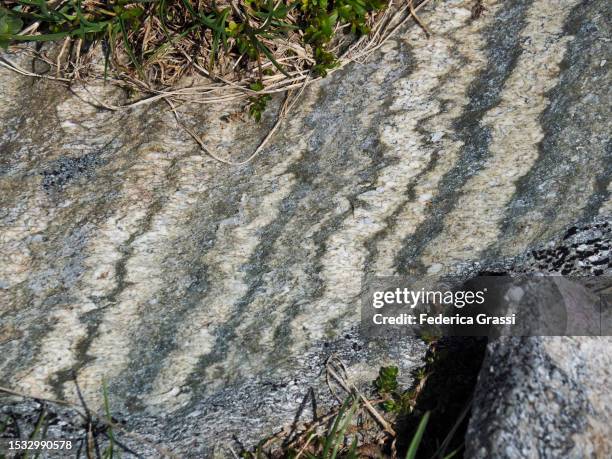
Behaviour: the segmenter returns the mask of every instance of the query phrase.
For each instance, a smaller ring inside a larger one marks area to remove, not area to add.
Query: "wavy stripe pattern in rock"
[[[4,126],[0,138],[0,305],[0,383],[41,395],[75,398],[71,373],[76,372],[87,399],[99,403],[101,380],[108,379],[118,411],[152,417],[164,412],[179,419],[197,410],[209,441],[248,420],[253,438],[290,420],[308,385],[318,385],[320,366],[331,348],[345,356],[356,381],[371,381],[376,362],[401,358],[406,369],[418,365],[425,347],[413,341],[384,352],[359,348],[353,329],[359,317],[359,296],[365,275],[409,272],[439,274],[504,256],[515,256],[579,220],[610,212],[610,168],[612,154],[606,124],[610,117],[609,43],[600,39],[610,28],[595,12],[609,7],[604,1],[528,0],[488,1],[485,15],[473,20],[470,1],[450,0],[426,7],[421,15],[435,33],[429,40],[417,26],[409,26],[365,63],[352,65],[306,90],[300,106],[254,163],[238,168],[226,167],[203,155],[162,103],[113,114],[82,101],[92,94],[120,102],[124,95],[111,87],[93,84],[76,96],[44,80],[34,81],[0,70],[0,113]],[[249,151],[271,123],[274,113],[267,112],[262,126],[226,119],[236,107],[192,105],[182,106],[187,121],[212,147],[237,158]]]

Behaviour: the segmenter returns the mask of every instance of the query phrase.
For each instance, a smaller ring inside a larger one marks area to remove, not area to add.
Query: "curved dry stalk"
[[[327,373],[349,394],[356,394],[363,402],[366,409],[385,431],[389,433],[392,437],[396,437],[396,432],[390,425],[374,407],[368,399],[353,385],[349,384],[344,363],[337,357],[333,355],[328,360],[326,367]],[[334,364],[342,371],[339,372],[335,370]]]
[[[198,144],[203,151],[216,160],[225,164],[233,166],[241,166],[250,163],[264,148],[270,139],[276,131],[291,109],[300,97],[309,80],[306,80],[302,85],[300,91],[296,94],[290,91],[286,93],[285,99],[279,111],[276,121],[266,135],[258,145],[253,153],[246,159],[240,162],[233,162],[220,157],[210,150],[196,133],[183,123],[177,110],[173,102],[170,98],[163,98],[169,104],[177,122]]]

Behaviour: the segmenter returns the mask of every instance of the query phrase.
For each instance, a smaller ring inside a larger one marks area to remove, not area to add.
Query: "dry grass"
[[[110,110],[119,111],[162,100],[169,105],[178,123],[198,144],[204,152],[218,161],[233,166],[248,164],[259,154],[298,100],[305,87],[352,62],[363,62],[409,20],[414,19],[429,36],[429,31],[416,12],[432,0],[249,0],[4,0],[0,9],[0,47],[11,45],[13,50],[29,53],[37,61],[47,66],[48,71],[38,72],[25,70],[0,53],[0,65],[22,75],[50,79],[70,85],[80,84],[87,91],[87,82],[104,79],[124,88],[137,95],[124,105],[115,105],[91,95],[91,104]],[[246,102],[249,113],[258,121],[273,94],[285,94],[285,99],[271,128],[246,160],[234,162],[210,150],[199,136],[184,124],[177,107],[187,102],[200,104]],[[58,42],[55,46],[39,46],[47,41]]]
[[[106,78],[118,84],[148,95],[144,100],[156,100],[169,97],[176,101],[215,103],[285,92],[315,81],[353,61],[363,61],[411,17],[418,18],[417,11],[430,0],[366,0],[382,2],[379,10],[371,4],[362,21],[336,20],[329,39],[315,35],[325,28],[299,5],[309,4],[307,0],[294,4],[284,0],[275,0],[269,8],[263,0],[258,8],[255,1],[220,0],[214,3],[209,0],[191,2],[187,0],[126,2],[122,20],[120,14],[104,15],[106,0],[82,0],[80,8],[83,16],[78,28],[56,32],[50,24],[31,16],[29,22],[22,18],[22,30],[11,36],[13,47],[24,49],[48,65],[49,69],[43,76],[67,82]],[[37,49],[17,44],[29,41],[58,41],[61,45]],[[59,10],[68,1],[57,0],[48,2],[48,8]],[[8,9],[25,0],[7,0],[2,3]],[[21,6],[22,15],[32,14],[34,7]],[[33,74],[4,61],[4,65],[27,74]],[[215,21],[219,23],[219,29],[215,29]],[[186,81],[199,83],[186,85]]]
[[[428,29],[416,13],[431,0],[214,0],[4,0],[0,9],[0,47],[10,45],[13,50],[27,53],[48,69],[43,72],[28,71],[0,53],[0,65],[23,75],[54,80],[71,86],[80,84],[87,91],[87,83],[97,80],[109,81],[128,90],[134,96],[124,105],[115,105],[90,94],[92,104],[109,110],[120,111],[162,100],[169,105],[178,122],[209,156],[225,164],[239,166],[250,162],[259,154],[298,100],[305,87],[352,62],[363,62],[409,20],[414,19],[429,36]],[[210,150],[199,136],[185,125],[177,108],[184,103],[202,104],[244,102],[253,118],[259,121],[268,101],[274,94],[286,94],[275,123],[246,160],[234,162]],[[47,41],[58,42],[55,46],[40,45]]]

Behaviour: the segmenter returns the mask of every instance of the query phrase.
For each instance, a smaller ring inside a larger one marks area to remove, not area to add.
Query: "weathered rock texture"
[[[233,436],[249,442],[291,421],[309,386],[320,388],[323,360],[334,350],[346,360],[355,381],[372,380],[380,364],[393,360],[407,370],[419,364],[425,348],[420,342],[397,343],[389,349],[362,342],[355,334],[362,280],[366,274],[423,273],[439,275],[522,253],[574,223],[611,213],[610,174],[612,151],[609,137],[610,101],[610,4],[604,0],[490,0],[482,18],[471,19],[471,1],[448,0],[427,8],[420,14],[435,35],[427,40],[420,28],[412,25],[389,42],[366,63],[351,65],[307,90],[298,109],[257,159],[243,167],[226,167],[202,153],[161,102],[118,113],[99,109],[83,100],[96,96],[120,103],[123,94],[109,86],[74,87],[74,94],[52,83],[0,71],[0,151],[0,318],[0,384],[30,393],[74,399],[73,370],[93,407],[100,401],[102,379],[109,381],[114,410],[143,432],[162,433],[167,444],[181,454],[197,456]],[[226,121],[227,107],[182,106],[188,123],[215,149],[238,161],[248,154],[267,127]]]
[[[612,343],[609,337],[595,338],[550,337],[545,339],[539,338],[515,338],[497,341],[489,345],[488,353],[483,366],[466,441],[466,457],[481,458],[565,457],[570,458],[608,458],[612,453],[610,438],[612,417],[610,411],[611,398],[609,385],[612,361],[610,350]]]
[[[531,457],[606,458],[612,455],[611,431],[612,419],[612,393],[609,382],[612,375],[612,341],[610,336],[597,337],[553,337],[507,338],[496,340],[489,344],[476,389],[471,419],[466,438],[466,457],[483,458],[494,457],[504,458]],[[612,220],[602,219],[586,225],[571,228],[561,237],[527,254],[493,268],[499,272],[544,272],[574,276],[612,276],[612,264],[610,257],[612,246]],[[608,317],[606,330],[609,336],[612,323]]]

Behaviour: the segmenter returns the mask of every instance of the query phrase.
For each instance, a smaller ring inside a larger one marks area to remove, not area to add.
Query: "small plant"
[[[268,94],[264,94],[257,96],[253,96],[249,98],[249,112],[250,116],[254,118],[256,122],[260,122],[262,115],[266,108],[269,101],[271,100],[271,96]],[[250,85],[250,89],[254,91],[260,91],[263,89],[263,85],[261,82],[257,82]]]
[[[378,390],[380,394],[386,394],[394,392],[398,387],[398,383],[397,379],[399,372],[398,367],[394,366],[390,366],[386,367],[381,367],[379,370],[379,375],[375,381],[375,385]]]
[[[401,414],[405,414],[409,412],[416,396],[416,390],[404,391],[400,390],[397,379],[399,372],[398,368],[394,366],[380,367],[378,376],[374,382],[374,384],[378,392],[384,399],[379,405],[382,410],[387,413]],[[417,382],[422,378],[417,374],[416,376]]]
[[[400,370],[395,366],[389,366],[379,368],[379,374],[374,383],[374,385],[379,393],[385,400],[380,403],[380,408],[387,413],[397,413],[401,412],[404,405],[404,395],[397,391],[399,385],[397,379]]]
[[[332,426],[332,427],[325,440],[322,454],[319,459],[335,459],[338,453],[343,446],[346,432],[351,423],[354,416],[358,408],[359,404],[356,398],[353,401],[351,397],[348,397],[344,403]],[[348,452],[348,457],[352,458],[356,458],[355,452],[357,444],[355,439],[354,439]]]
[[[314,54],[316,63],[313,67],[313,72],[319,76],[323,77],[327,76],[327,72],[338,66],[339,64],[335,56],[331,53],[325,50],[321,45],[315,48]]]

